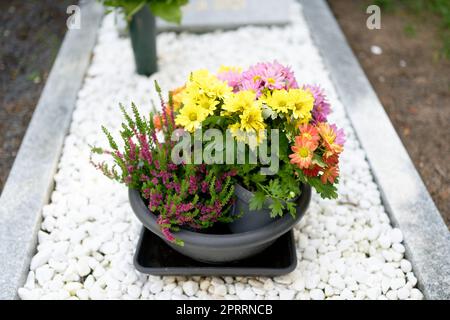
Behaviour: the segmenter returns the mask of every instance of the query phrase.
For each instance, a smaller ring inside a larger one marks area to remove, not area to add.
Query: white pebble
[[[293,284],[293,288],[298,291],[302,291],[305,290],[305,282],[303,278],[299,279],[297,279]]]
[[[410,295],[411,299],[416,300],[422,300],[424,297],[421,291],[416,288],[412,288],[414,289],[411,289]]]
[[[184,293],[188,296],[192,296],[196,294],[199,288],[199,287],[198,283],[192,281],[188,281],[184,283],[183,284],[183,289]]]
[[[112,242],[108,242],[104,244],[103,244],[101,248],[100,249],[101,252],[105,254],[112,254],[116,253],[118,249],[118,245],[116,243]]]
[[[79,276],[84,277],[88,275],[91,271],[91,270],[86,260],[84,259],[78,260],[76,268],[79,275]]]
[[[243,300],[253,300],[255,297],[255,293],[250,289],[246,289],[238,293],[238,297]]]
[[[397,292],[396,290],[391,290],[386,293],[386,297],[390,300],[396,300],[398,299]]]
[[[339,275],[335,274],[334,273],[331,277],[330,275],[329,283],[334,287],[340,289],[338,290],[343,290],[345,287],[345,283],[343,279]]]
[[[412,271],[412,267],[411,263],[407,260],[403,259],[404,260],[401,260],[400,264],[401,268],[404,273],[407,273]]]
[[[405,287],[398,289],[397,292],[398,299],[403,300],[407,299],[410,295],[410,291]]]
[[[292,300],[295,296],[296,292],[294,290],[284,289],[285,290],[281,290],[279,294],[281,300]]]
[[[383,52],[382,48],[378,46],[374,45],[373,46],[372,44],[371,49],[372,54],[377,55],[381,55]]]
[[[132,285],[128,287],[127,292],[130,297],[134,299],[138,299],[140,297],[141,293],[141,288],[136,285]]]
[[[30,265],[30,270],[34,270],[39,267],[47,263],[52,253],[51,249],[48,249],[40,251],[32,258]]]
[[[157,294],[161,292],[163,288],[164,283],[161,280],[157,280],[153,282],[152,283],[150,286],[150,292],[153,294]]]
[[[303,251],[303,256],[305,259],[313,261],[314,260],[317,258],[317,252],[315,248],[308,246],[310,247],[305,248],[304,253]]]
[[[394,243],[392,246],[393,249],[397,252],[402,254],[405,253],[405,248],[402,244],[398,243]]]
[[[377,300],[381,294],[381,292],[379,288],[377,287],[372,287],[374,288],[369,288],[366,292],[369,299],[373,300]]]
[[[208,280],[202,280],[200,283],[200,289],[205,291],[209,288],[210,284],[210,281]]]
[[[79,289],[81,290],[77,290],[76,295],[80,300],[88,300],[89,298],[89,291],[85,289]]]
[[[19,288],[18,290],[18,294],[21,300],[35,300],[39,299],[39,295],[37,291],[25,288]]]
[[[380,245],[383,249],[387,249],[390,248],[392,242],[391,238],[387,235],[381,235],[378,240],[378,241]]]
[[[36,279],[41,286],[43,286],[46,282],[50,281],[54,274],[54,270],[49,267],[47,264],[36,269],[35,274]]]
[[[224,284],[221,284],[217,285],[214,289],[214,295],[223,297],[224,296],[227,294],[227,288]]]
[[[404,278],[395,278],[391,280],[391,284],[390,285],[393,290],[396,290],[402,287],[406,284],[406,282]]]
[[[314,289],[310,291],[310,296],[312,300],[323,300],[325,299],[325,295],[323,291],[319,289]]]
[[[30,289],[34,289],[35,287],[35,275],[34,271],[30,271],[27,277],[26,284],[25,282],[24,288]]]

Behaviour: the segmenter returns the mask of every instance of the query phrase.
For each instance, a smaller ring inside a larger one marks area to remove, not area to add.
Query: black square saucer
[[[134,257],[134,264],[137,270],[142,273],[154,275],[191,276],[268,276],[280,276],[291,272],[296,268],[297,260],[293,231],[290,231],[279,238],[269,247],[262,252],[252,257],[245,259],[229,263],[217,264],[210,264],[199,262],[181,254],[174,250],[161,239],[157,236],[143,227]]]

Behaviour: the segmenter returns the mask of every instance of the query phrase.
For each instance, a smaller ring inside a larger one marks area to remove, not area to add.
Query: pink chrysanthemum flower
[[[336,137],[335,142],[340,145],[343,146],[345,142],[345,134],[343,129],[338,129],[336,125],[334,124],[333,124],[330,126],[336,134]]]
[[[263,89],[276,90],[283,89],[287,90],[291,88],[299,88],[293,73],[290,68],[282,65],[276,61],[272,63],[259,63],[250,67],[247,71],[243,72],[242,77],[241,90],[252,90],[256,92],[258,97],[260,95]]]
[[[217,75],[217,78],[222,81],[226,81],[229,86],[232,87],[234,92],[238,91],[242,81],[242,75],[239,69],[231,67],[221,67]]]
[[[316,122],[326,122],[327,118],[331,111],[331,108],[326,96],[323,91],[321,87],[317,85],[304,85],[302,89],[307,90],[314,96],[314,107],[312,111],[313,120]]]
[[[297,89],[298,85],[293,72],[290,67],[287,67],[282,65],[276,61],[275,61],[271,64],[269,64],[268,69],[269,71],[277,74],[281,74],[281,76],[283,83],[283,88],[287,90],[291,89]]]

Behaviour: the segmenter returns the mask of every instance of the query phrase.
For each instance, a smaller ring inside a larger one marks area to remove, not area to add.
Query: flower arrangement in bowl
[[[234,142],[245,144],[240,153],[235,151],[236,145],[227,144],[226,157],[231,157],[231,168],[237,172],[235,179],[237,181],[235,210],[242,218],[231,223],[231,228],[238,233],[259,228],[271,222],[272,218],[281,217],[287,212],[296,217],[296,201],[301,195],[302,187],[312,186],[323,198],[337,198],[336,185],[339,179],[339,155],[343,151],[344,137],[343,131],[327,121],[331,108],[323,91],[319,86],[305,85],[300,87],[291,69],[276,62],[270,63],[259,63],[244,71],[234,67],[222,67],[216,76],[205,70],[194,71],[185,86],[176,92],[176,106],[175,123],[193,134],[197,130],[207,131],[213,129],[228,133],[234,138]],[[272,155],[267,156],[268,149]],[[259,161],[254,161],[259,156]]]
[[[222,67],[216,76],[206,70],[193,71],[183,86],[170,92],[167,102],[162,96],[160,88],[155,84],[161,100],[161,111],[142,117],[137,107],[132,104],[132,116],[121,106],[125,121],[120,132],[122,140],[121,147],[107,129],[102,128],[110,144],[110,150],[94,147],[92,152],[109,156],[113,163],[94,163],[106,176],[128,186],[131,206],[145,227],[162,238],[174,249],[197,260],[216,263],[242,259],[260,252],[293,227],[305,212],[310,200],[312,187],[324,198],[335,198],[339,173],[338,164],[344,141],[343,132],[327,122],[330,106],[321,89],[316,86],[299,86],[290,69],[275,62],[258,64],[245,71],[232,67]]]

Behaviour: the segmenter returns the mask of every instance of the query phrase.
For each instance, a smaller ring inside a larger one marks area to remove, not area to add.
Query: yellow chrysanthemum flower
[[[188,94],[193,95],[206,95],[211,98],[224,99],[228,94],[232,92],[232,88],[224,81],[220,81],[215,75],[211,74],[208,70],[204,69],[200,69],[195,71],[191,73],[190,78],[187,84],[187,88]]]
[[[210,86],[210,94],[214,96],[216,98],[224,100],[225,98],[231,94],[233,89],[225,81],[221,81],[216,78],[216,79]]]
[[[281,90],[275,90],[270,94],[269,94],[263,98],[264,102],[271,108],[275,111],[279,113],[288,113],[292,106],[290,105],[292,104],[288,91],[287,91],[283,89]]]
[[[248,132],[257,131],[264,129],[265,127],[262,111],[261,107],[255,104],[254,104],[243,110],[243,112],[241,116],[240,114],[241,124],[241,129],[242,129]]]
[[[243,142],[249,145],[251,149],[255,149],[255,147],[259,145],[263,142],[266,137],[265,132],[263,129],[255,131],[254,130],[250,131],[246,131],[241,127],[241,123],[237,123],[230,125],[228,128],[230,131],[233,137],[238,141]]]
[[[224,104],[222,108],[225,112],[225,114],[236,113],[241,113],[245,110],[251,108],[254,106],[261,108],[261,101],[256,100],[256,93],[250,90],[242,91],[228,95],[225,99]]]
[[[292,111],[292,115],[294,119],[298,119],[301,125],[302,124],[308,123],[311,118],[311,112],[313,108],[314,104],[314,99],[313,95],[309,92],[301,89],[290,89],[288,92],[289,102],[290,100],[289,106]]]
[[[215,110],[216,110],[216,106],[220,103],[216,99],[208,97],[207,95],[203,95],[199,96],[196,102],[196,103],[198,107],[203,109],[206,110],[209,115],[213,115]]]
[[[246,140],[246,135],[245,131],[241,130],[241,128],[240,123],[237,123],[229,125],[228,129],[229,129],[233,137],[238,141],[245,142]]]
[[[175,121],[176,124],[182,126],[186,131],[193,132],[201,127],[201,123],[205,120],[208,115],[208,111],[206,109],[200,108],[196,105],[185,105],[179,110],[179,114],[176,116]]]

